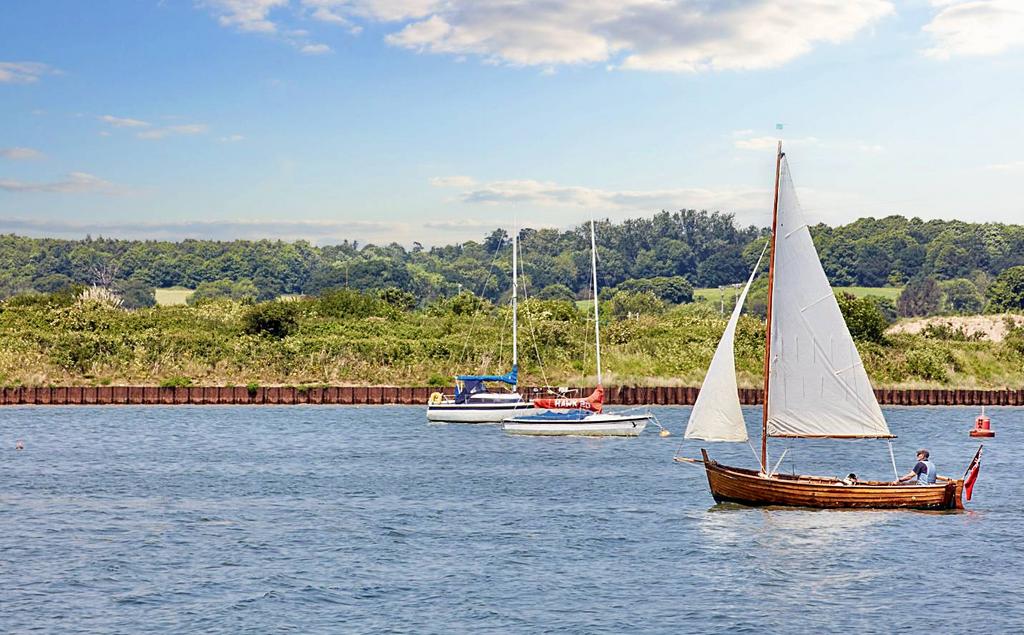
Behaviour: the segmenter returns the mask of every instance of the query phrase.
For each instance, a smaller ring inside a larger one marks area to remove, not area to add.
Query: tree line
[[[178,242],[86,238],[80,241],[0,235],[0,296],[55,292],[73,285],[96,285],[117,290],[130,305],[146,304],[154,288],[178,286],[199,289],[198,297],[241,296],[264,300],[287,294],[318,295],[328,290],[342,288],[374,292],[387,288],[406,292],[419,307],[467,291],[494,302],[507,296],[510,285],[511,238],[504,229],[496,229],[481,240],[443,246],[362,245],[355,241],[319,246],[307,242],[186,240]],[[953,311],[970,312],[987,308],[1018,309],[1024,268],[1024,226],[893,217],[865,218],[837,227],[820,224],[811,228],[825,270],[834,286],[906,286],[895,308],[902,315],[934,313],[937,305]],[[604,289],[651,295],[673,304],[691,300],[693,287],[712,287],[744,281],[765,242],[767,229],[738,225],[732,214],[682,209],[618,222],[602,221],[597,224],[599,282]],[[546,299],[578,299],[588,296],[590,283],[589,225],[566,229],[520,229],[522,277],[527,294]]]

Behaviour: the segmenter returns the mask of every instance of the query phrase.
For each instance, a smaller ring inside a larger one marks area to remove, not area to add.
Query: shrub
[[[248,395],[251,398],[255,397],[260,386],[257,382],[249,382],[246,387]]]
[[[843,317],[852,336],[857,340],[881,343],[885,342],[885,333],[888,323],[874,300],[870,298],[858,298],[848,293],[838,293],[837,300]]]
[[[985,338],[984,333],[980,332],[976,332],[968,333],[962,325],[955,327],[949,322],[930,323],[922,329],[921,334],[925,337],[931,339],[966,342],[967,341],[979,341]]]
[[[608,303],[608,309],[611,315],[616,318],[644,315],[659,315],[665,312],[665,303],[650,291],[637,292],[627,291],[617,291]]]
[[[493,306],[488,300],[479,297],[467,290],[464,290],[455,296],[437,301],[431,305],[431,312],[436,314],[471,315],[478,313],[490,311]]]
[[[563,300],[548,300],[532,298],[519,304],[520,320],[527,319],[542,321],[549,320],[564,322],[576,321],[581,318],[581,313],[577,306],[575,301]],[[588,304],[587,311],[591,310]]]
[[[915,347],[907,352],[907,364],[909,372],[913,375],[926,380],[943,382],[948,380],[948,368],[951,361],[948,354],[944,354],[937,349],[930,347]]]
[[[283,338],[294,332],[298,326],[297,314],[298,310],[297,306],[291,302],[272,301],[255,305],[247,309],[242,318],[243,331],[250,335],[265,335],[277,338]]]
[[[324,293],[315,301],[321,315],[336,318],[361,318],[377,316],[387,316],[393,312],[391,306],[382,298],[350,289],[335,289]]]
[[[415,308],[417,303],[417,298],[413,293],[396,287],[388,287],[378,291],[378,297],[390,306],[403,311],[409,311]]]
[[[171,388],[192,386],[193,382],[190,378],[181,376],[171,376],[161,381],[159,386],[163,388]]]
[[[239,301],[252,301],[259,295],[259,291],[253,282],[247,279],[236,281],[222,279],[211,282],[203,282],[198,285],[195,291],[186,301],[190,305],[206,300],[227,299]]]
[[[657,277],[628,280],[618,285],[617,290],[635,292],[649,292],[664,301],[673,304],[680,304],[693,302],[693,288],[686,278],[681,276],[671,276],[669,277]]]
[[[113,308],[122,308],[124,303],[123,297],[108,288],[94,285],[84,289],[79,297],[79,301],[83,303],[93,303],[107,306]]]
[[[27,293],[14,296],[5,300],[5,305],[11,307],[49,307],[53,308],[68,307],[74,305],[85,288],[83,285],[71,285],[50,293]]]

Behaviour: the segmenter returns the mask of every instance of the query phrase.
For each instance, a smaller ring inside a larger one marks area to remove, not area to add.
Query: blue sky
[[[806,212],[812,220],[839,224],[860,216],[896,213],[932,218],[1023,222],[1024,2],[1013,0],[729,0],[214,0],[60,1],[7,2],[0,11],[0,232],[60,236],[306,238],[321,243],[341,240],[441,244],[481,237],[498,225],[571,226],[593,215],[618,219],[685,207],[730,210],[744,223],[767,224],[775,135],[782,134]]]

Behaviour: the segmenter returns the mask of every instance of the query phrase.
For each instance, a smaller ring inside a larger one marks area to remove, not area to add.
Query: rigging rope
[[[899,474],[896,463],[895,459],[891,440],[887,440],[890,456],[895,477],[898,481],[899,477]]]
[[[546,372],[537,342],[537,336],[535,326],[530,307],[528,292],[528,287],[522,255],[522,248],[521,241],[518,241],[520,253],[519,257],[523,290],[524,305],[526,309],[526,315],[530,328],[531,338],[546,391],[551,394],[551,386],[546,375]]]
[[[464,343],[460,357],[460,363],[465,362],[470,341],[475,331],[475,327],[481,312],[474,311]],[[476,296],[482,298],[485,290],[491,279],[494,275],[494,265],[501,251],[501,245],[499,244],[495,251],[489,266],[487,275],[481,285],[480,291]],[[454,360],[455,351],[451,351],[449,358],[450,365]],[[473,289],[470,289],[471,294]]]

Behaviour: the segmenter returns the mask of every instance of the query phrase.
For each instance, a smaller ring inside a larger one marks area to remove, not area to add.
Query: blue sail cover
[[[459,375],[455,378],[461,385],[456,384],[456,390],[455,395],[456,403],[461,403],[471,396],[478,393],[487,392],[485,382],[502,382],[513,386],[517,385],[518,371],[518,366],[513,366],[512,370],[508,373],[504,375]]]
[[[597,413],[590,411],[579,409],[564,411],[556,411],[552,410],[530,415],[523,415],[515,417],[515,421],[548,422],[554,423],[563,422],[570,422],[570,423],[583,421]]]

